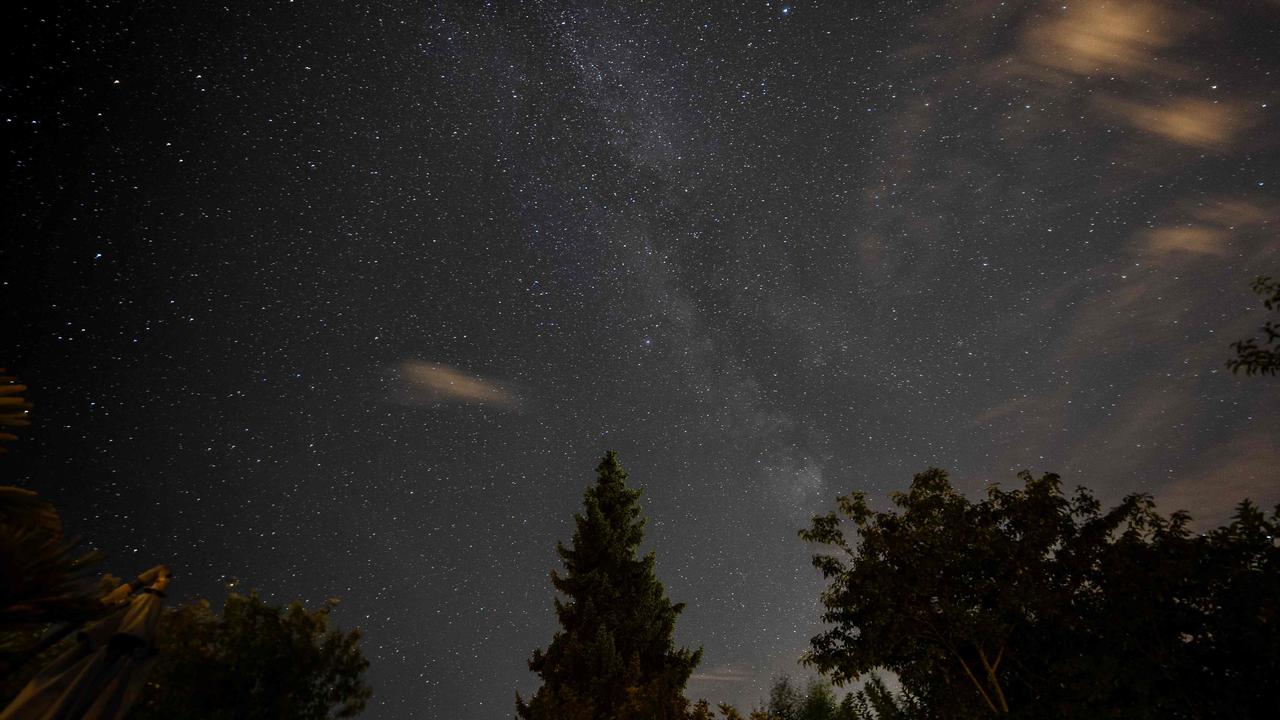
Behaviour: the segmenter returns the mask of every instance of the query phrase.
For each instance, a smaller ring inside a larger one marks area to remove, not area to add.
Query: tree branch
[[[996,714],[1000,713],[996,706],[989,695],[959,653],[953,650],[953,652],[960,663],[966,674],[971,681],[975,688],[979,691],[990,710]]]
[[[994,691],[1004,713],[1008,714],[1009,708],[1004,693],[995,672],[995,667],[989,662],[984,650],[981,646],[976,644],[980,659],[986,672],[988,679]],[[1003,643],[997,657],[996,664],[998,664],[1003,654]]]

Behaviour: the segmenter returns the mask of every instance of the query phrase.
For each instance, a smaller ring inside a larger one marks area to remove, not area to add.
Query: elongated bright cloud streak
[[[449,402],[514,409],[519,406],[519,399],[502,384],[467,373],[461,370],[447,365],[414,360],[404,360],[398,367],[402,400],[412,404],[433,404]]]

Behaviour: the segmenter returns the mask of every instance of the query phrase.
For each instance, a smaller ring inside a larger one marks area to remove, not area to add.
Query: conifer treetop
[[[608,451],[597,468],[597,481],[584,492],[582,511],[575,515],[575,530],[570,547],[556,543],[564,568],[551,573],[552,584],[564,598],[555,598],[555,610],[561,627],[546,650],[535,650],[528,667],[542,678],[542,686],[527,703],[517,696],[517,713],[527,720],[574,718],[597,720],[629,718],[682,718],[689,705],[682,692],[702,652],[676,648],[673,635],[676,617],[685,606],[671,603],[655,574],[653,552],[639,557],[645,522],[638,502],[641,492],[628,486],[628,477],[615,452]]]

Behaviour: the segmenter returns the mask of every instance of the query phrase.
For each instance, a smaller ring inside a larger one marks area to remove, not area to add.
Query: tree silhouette
[[[800,537],[829,548],[813,560],[830,584],[821,597],[830,629],[814,638],[806,661],[840,682],[855,680],[882,668],[897,673],[909,700],[928,716],[963,718],[1016,715],[1022,718],[1100,717],[1149,718],[1272,717],[1280,703],[1280,622],[1280,507],[1269,516],[1244,501],[1229,525],[1204,534],[1192,533],[1186,512],[1162,517],[1149,496],[1133,494],[1108,511],[1085,489],[1065,497],[1057,476],[1021,474],[1023,487],[1008,491],[992,486],[983,500],[974,503],[952,488],[944,471],[932,469],[917,475],[906,493],[894,493],[890,511],[874,511],[859,492],[839,499],[839,512],[816,517]]]
[[[219,615],[205,601],[198,601],[164,613],[156,637],[158,656],[139,702],[129,716],[131,720],[183,717],[193,720],[231,718],[271,720],[320,720],[355,717],[363,711],[373,692],[363,681],[368,663],[359,647],[359,631],[343,632],[331,626],[329,615],[337,601],[331,600],[312,610],[297,602],[285,607],[269,605],[255,593],[245,595],[230,593]]]
[[[1275,375],[1280,372],[1280,322],[1268,319],[1261,329],[1262,339],[1252,338],[1238,341],[1232,344],[1237,356],[1227,361],[1227,366],[1235,373],[1243,370],[1246,375]],[[1280,282],[1265,276],[1255,278],[1251,286],[1254,292],[1263,297],[1263,304],[1268,311],[1280,311]]]
[[[561,627],[546,650],[535,651],[528,667],[542,679],[542,685],[527,703],[517,695],[517,713],[526,720],[658,720],[684,718],[689,706],[682,692],[702,653],[674,647],[673,628],[684,604],[671,604],[654,572],[654,554],[637,557],[645,522],[638,503],[640,492],[627,486],[627,474],[613,451],[607,452],[597,469],[597,482],[584,492],[583,511],[575,516],[576,528],[570,549],[558,544],[556,549],[564,564],[564,574],[552,571],[552,584],[566,599],[555,599],[555,608]]]

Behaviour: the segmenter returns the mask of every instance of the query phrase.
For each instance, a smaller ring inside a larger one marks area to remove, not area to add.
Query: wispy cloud
[[[731,665],[721,665],[697,672],[690,676],[690,682],[719,683],[739,683],[752,681],[756,679],[755,674]]]
[[[1228,235],[1220,229],[1203,225],[1155,228],[1144,233],[1145,249],[1158,255],[1170,253],[1189,253],[1195,255],[1215,255],[1220,256],[1226,254],[1224,243]]]
[[[1213,527],[1229,519],[1239,501],[1247,498],[1268,510],[1280,502],[1280,449],[1268,427],[1255,427],[1205,455],[1193,471],[1166,486],[1157,498],[1161,510],[1168,512],[1179,509],[1190,511],[1197,527]]]
[[[1026,61],[1042,67],[1078,76],[1131,76],[1174,73],[1176,67],[1158,59],[1158,52],[1178,43],[1186,30],[1186,16],[1169,3],[1092,0],[1063,6],[1063,11],[1053,13],[1030,25],[1023,38],[1022,56]]]
[[[1189,210],[1189,214],[1196,219],[1205,222],[1213,223],[1232,230],[1263,225],[1280,219],[1280,209],[1275,201],[1261,197],[1248,197],[1236,198],[1224,197],[1205,203],[1196,205]]]
[[[447,365],[416,360],[404,360],[396,367],[398,383],[396,399],[406,404],[427,405],[453,403],[515,409],[519,406],[519,398],[506,386],[498,382],[477,376]]]
[[[1114,98],[1101,102],[1101,108],[1127,122],[1138,129],[1175,143],[1201,149],[1222,149],[1228,147],[1240,132],[1250,125],[1246,114],[1234,103],[1191,97],[1184,97],[1160,104],[1122,100]]]
[[[1133,249],[1135,255],[1159,263],[1193,258],[1197,256],[1227,256],[1235,243],[1279,217],[1275,202],[1263,197],[1217,198],[1219,199],[1183,206],[1173,212],[1186,222],[1156,227],[1141,233],[1137,236]]]

